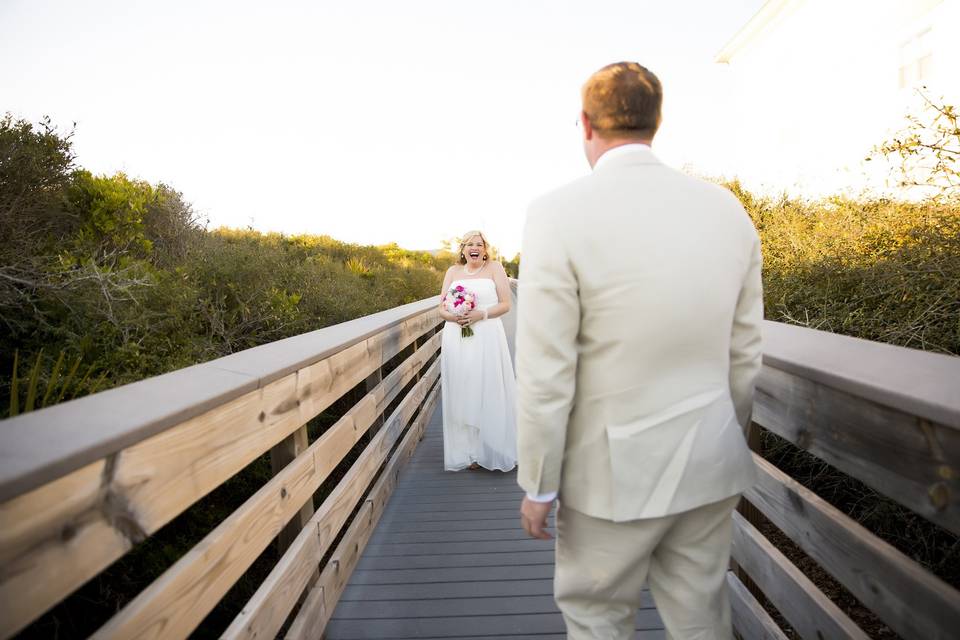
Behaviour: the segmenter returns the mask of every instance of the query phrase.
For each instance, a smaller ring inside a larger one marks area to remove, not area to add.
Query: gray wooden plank
[[[484,616],[463,616],[361,620],[347,619],[333,619],[327,629],[328,637],[346,640],[373,638],[458,638],[467,633],[495,636],[506,634],[524,634],[565,633],[565,627],[562,617],[555,613],[541,614],[496,615]],[[662,626],[658,615],[651,609],[642,609],[637,612],[637,629],[658,629]]]
[[[487,503],[516,504],[519,509],[519,504],[522,498],[522,492],[511,493],[505,492],[483,492],[479,493],[469,494],[469,500],[464,499],[465,494],[457,494],[425,496],[418,494],[410,494],[398,496],[391,502],[391,506],[404,507],[414,507],[418,505],[436,506],[440,509],[456,509],[460,506],[475,505],[480,505]]]
[[[467,510],[457,513],[449,511],[414,511],[395,509],[390,513],[402,522],[428,522],[456,520],[460,521],[477,520],[502,520],[513,519],[519,523],[520,515],[518,509],[505,509]]]
[[[400,488],[395,496],[398,502],[414,502],[431,503],[435,500],[442,501],[472,501],[476,499],[481,500],[485,497],[489,499],[497,498],[506,501],[514,500],[518,505],[524,496],[523,492],[519,490],[500,488],[488,489],[472,486],[462,487],[444,486],[418,490],[412,487]]]
[[[452,539],[447,531],[397,532],[379,528],[371,538],[371,544],[448,542]],[[500,530],[485,530],[463,531],[457,532],[456,541],[483,541],[526,540],[531,538],[519,527]]]
[[[427,582],[500,581],[545,578],[552,578],[554,573],[553,565],[542,564],[518,566],[500,566],[452,568],[397,569],[375,570],[355,570],[350,583],[361,584],[414,584]]]
[[[530,565],[553,565],[554,554],[552,550],[540,551],[502,552],[451,554],[412,555],[394,556],[363,556],[356,569],[378,570],[395,569],[484,567],[510,565],[515,567]]]
[[[552,595],[536,595],[534,596],[521,596],[474,598],[453,598],[385,601],[372,606],[369,602],[358,601],[344,602],[337,606],[335,619],[397,619],[413,617],[452,616],[474,616],[546,613],[560,613]]]
[[[364,553],[367,557],[390,556],[408,556],[443,554],[505,552],[538,551],[553,551],[553,542],[527,538],[523,538],[494,541],[485,540],[475,541],[450,541],[448,537],[437,542],[429,543],[396,543],[374,544],[368,545]]]
[[[365,601],[396,600],[400,599],[475,598],[502,596],[553,595],[553,581],[552,576],[547,578],[522,580],[476,582],[470,581],[410,584],[359,584],[350,582],[341,596],[341,602],[356,600]]]
[[[479,521],[458,521],[420,522],[390,522],[391,530],[399,532],[432,531],[447,531],[454,532],[474,530],[490,530],[515,529],[520,527],[519,517],[506,519]]]
[[[409,501],[390,504],[390,509],[410,513],[441,513],[446,514],[451,518],[455,518],[459,514],[469,511],[486,511],[490,510],[511,511],[519,515],[520,500],[510,497],[504,498],[500,497],[496,499],[474,500],[467,501],[461,500],[452,500],[448,502],[420,501],[413,502]]]
[[[346,588],[341,597],[341,603],[354,602],[365,603],[376,602],[384,604],[394,601],[463,600],[468,602],[494,598],[508,598],[541,596],[553,598],[553,579],[539,579],[537,580],[519,580],[501,583],[485,582],[428,583],[415,585],[351,585]],[[654,602],[649,590],[644,590],[641,595],[640,608],[654,608]],[[336,615],[341,613],[338,608]]]
[[[482,472],[444,472],[440,412],[438,408],[417,451],[399,478],[397,487],[324,633],[328,640],[367,638],[526,638],[540,640],[565,637],[564,623],[553,599],[554,541],[531,540],[520,527],[519,507],[523,492],[516,484],[516,473]],[[649,593],[645,591],[638,614],[639,639],[664,639],[663,626]]]

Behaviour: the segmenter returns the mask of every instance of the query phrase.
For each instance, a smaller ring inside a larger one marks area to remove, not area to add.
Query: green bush
[[[900,202],[886,199],[858,200],[836,197],[813,202],[787,198],[765,198],[746,192],[737,181],[726,185],[741,199],[760,234],[764,259],[763,277],[766,318],[903,346],[960,355],[960,201]]]
[[[0,120],[0,328],[0,416],[10,415],[11,406],[25,407],[27,386],[13,389],[15,352],[21,362],[36,363],[33,385],[44,389],[56,376],[56,355],[61,353],[107,375],[101,389],[126,383],[438,294],[448,257],[405,250],[395,245],[376,247],[344,243],[325,236],[264,234],[249,230],[205,230],[182,195],[165,185],[155,185],[123,175],[97,176],[74,166],[70,135],[61,135],[45,120],[39,128],[8,115]]]

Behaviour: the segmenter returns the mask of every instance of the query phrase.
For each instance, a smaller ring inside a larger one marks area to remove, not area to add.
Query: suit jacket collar
[[[605,171],[614,167],[660,164],[660,160],[656,157],[649,146],[644,144],[626,144],[611,149],[604,153],[596,162],[593,171]]]

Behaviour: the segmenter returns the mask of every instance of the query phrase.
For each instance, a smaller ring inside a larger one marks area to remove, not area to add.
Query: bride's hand
[[[462,326],[468,326],[477,322],[483,320],[484,316],[483,312],[475,309],[465,316],[458,319],[458,323]]]

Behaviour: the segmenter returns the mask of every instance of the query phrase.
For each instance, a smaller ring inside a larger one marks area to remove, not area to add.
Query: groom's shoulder
[[[587,197],[591,189],[592,175],[587,175],[550,190],[533,199],[529,204],[527,210],[528,218],[546,214],[555,215],[564,210],[574,210],[577,204]]]
[[[721,184],[681,172],[675,171],[685,182],[685,191],[689,194],[696,192],[701,202],[707,205],[710,211],[731,217],[738,224],[754,228],[742,202],[733,191]]]

